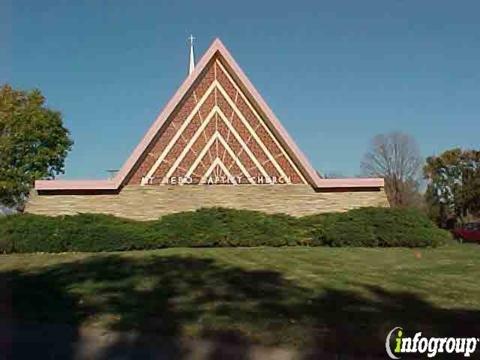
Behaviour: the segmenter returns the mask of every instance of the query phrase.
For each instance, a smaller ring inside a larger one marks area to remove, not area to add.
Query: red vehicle
[[[480,243],[480,223],[468,223],[463,226],[458,228],[453,231],[455,237],[461,241],[470,242],[475,242]]]

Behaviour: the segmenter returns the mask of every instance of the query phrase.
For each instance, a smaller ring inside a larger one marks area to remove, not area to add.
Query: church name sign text
[[[161,184],[172,185],[190,185],[195,184],[218,185],[256,184],[287,184],[291,182],[289,177],[279,176],[255,176],[251,177],[241,176],[220,176],[212,175],[203,178],[191,176],[182,176],[160,177],[148,177],[146,176],[142,177],[141,185],[157,185]]]

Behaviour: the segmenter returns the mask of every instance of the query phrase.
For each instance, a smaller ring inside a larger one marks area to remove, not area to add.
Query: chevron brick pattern
[[[242,90],[242,86],[235,81],[222,62],[222,57],[218,54],[212,60],[159,133],[142,158],[127,182],[128,185],[179,185],[202,184],[229,185],[249,184],[253,185],[268,184],[308,184],[301,172],[269,128],[267,122],[255,109],[255,105],[248,99],[252,97]]]

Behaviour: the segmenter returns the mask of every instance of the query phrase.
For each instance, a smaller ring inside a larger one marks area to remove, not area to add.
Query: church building
[[[41,180],[36,182],[25,211],[31,213],[49,215],[84,213],[102,213],[142,220],[155,219],[165,214],[216,206],[264,211],[270,213],[285,213],[297,216],[325,212],[345,211],[349,209],[367,206],[388,206],[382,178],[324,179],[312,166],[220,40],[216,39],[195,66],[192,43],[189,75],[162,111],[114,178],[110,180]]]

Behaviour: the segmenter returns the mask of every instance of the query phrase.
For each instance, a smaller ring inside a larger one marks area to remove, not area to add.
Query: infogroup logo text
[[[427,354],[428,358],[432,358],[441,353],[454,354],[463,354],[464,357],[470,357],[475,351],[480,339],[473,337],[464,338],[444,337],[443,338],[437,337],[422,337],[422,332],[417,332],[413,337],[405,337],[402,327],[395,327],[388,333],[385,344],[385,348],[388,355],[391,359],[400,359],[402,354]],[[392,336],[394,340],[392,343]]]

